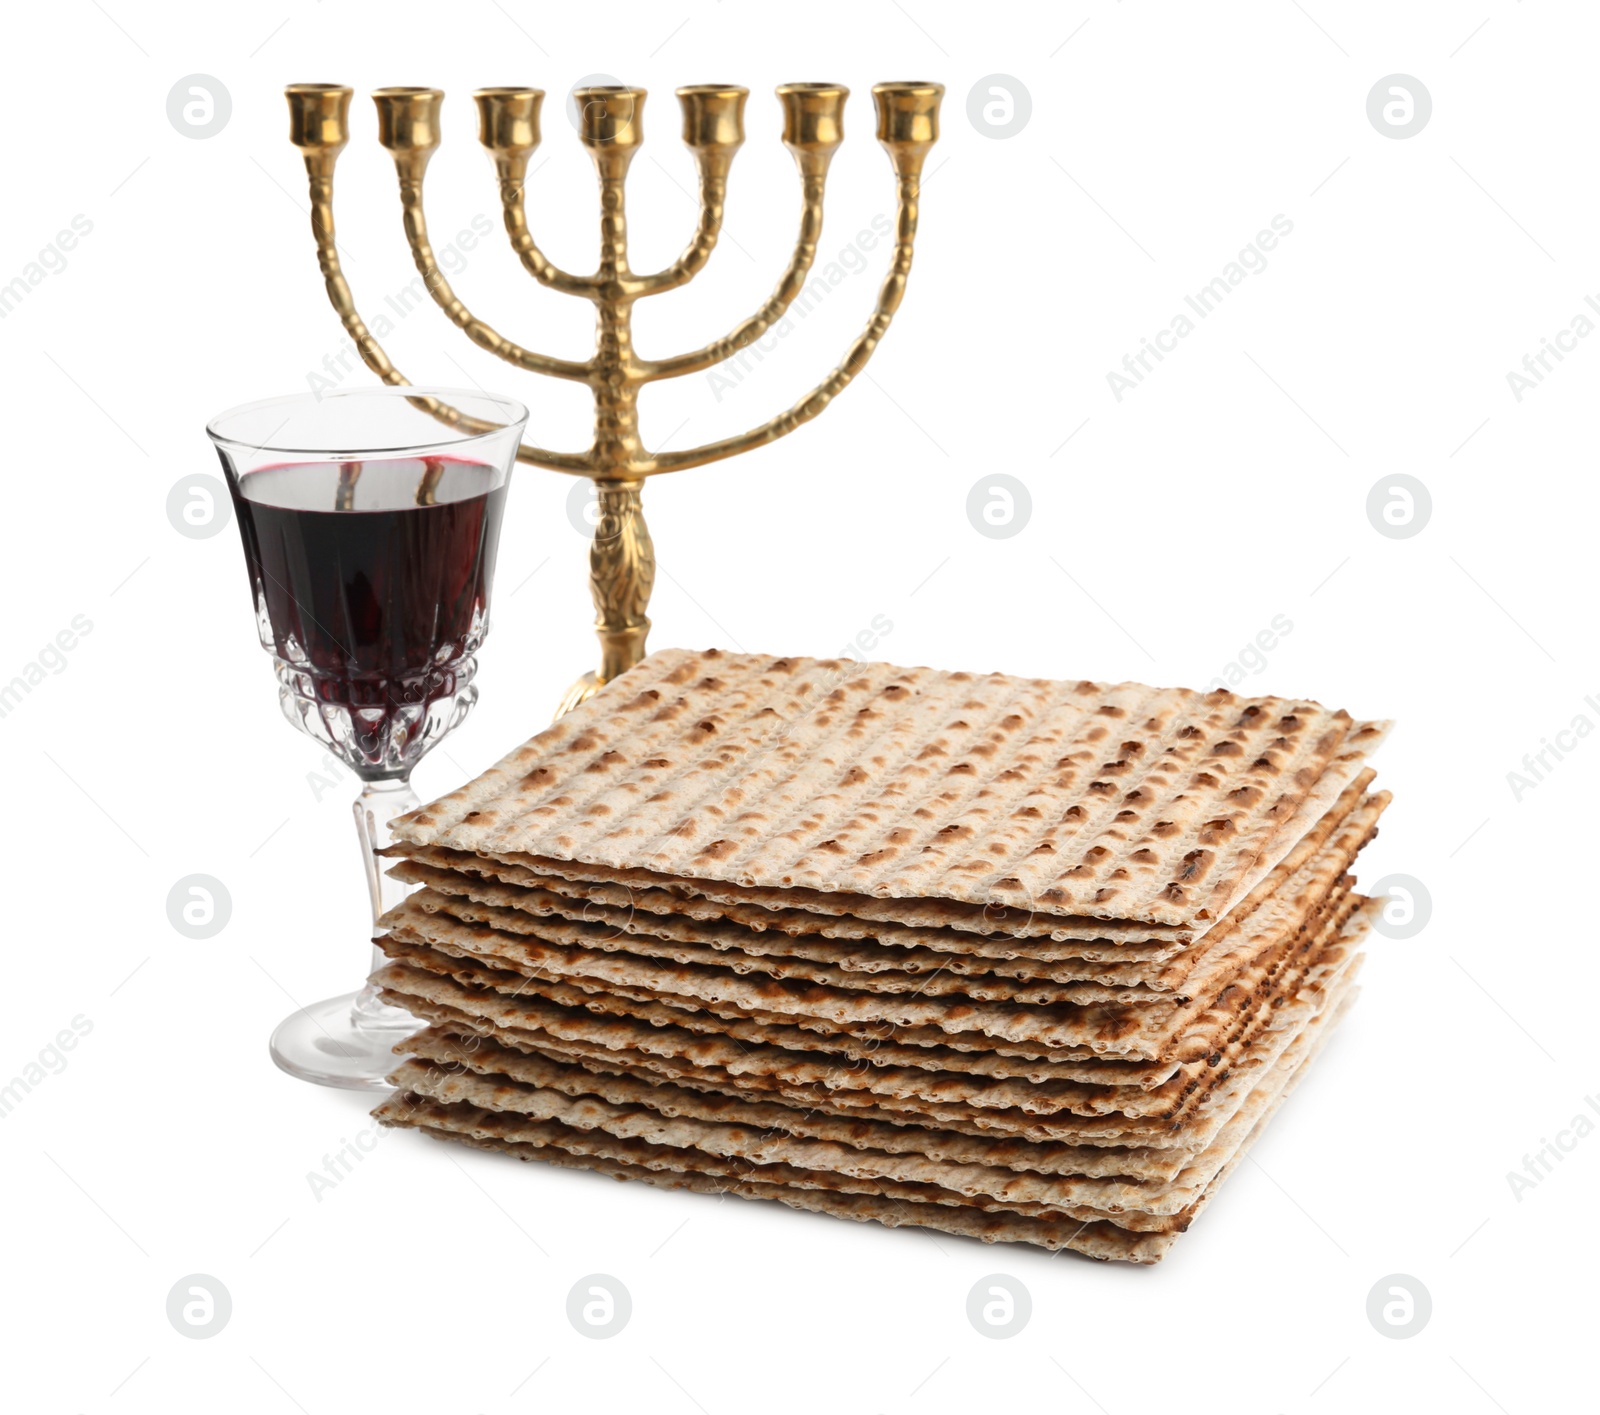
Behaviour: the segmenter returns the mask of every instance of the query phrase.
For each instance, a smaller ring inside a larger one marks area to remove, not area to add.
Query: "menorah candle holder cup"
[[[441,142],[441,90],[394,86],[374,91],[380,142],[395,161],[406,238],[424,285],[438,306],[474,343],[525,371],[587,384],[594,398],[594,434],[585,452],[559,452],[523,443],[519,461],[594,479],[599,513],[589,556],[601,665],[571,686],[558,709],[565,713],[643,657],[650,625],[647,610],[655,575],[654,550],[639,501],[644,479],[732,457],[774,441],[816,417],[852,380],[875,351],[900,304],[912,261],[923,163],[937,136],[942,84],[909,81],[874,86],[878,139],[887,152],[896,178],[897,210],[893,254],[870,318],[837,367],[787,411],[743,433],[691,449],[651,453],[639,439],[638,391],[649,382],[700,372],[741,352],[777,322],[807,283],[821,231],[825,184],[831,159],[842,140],[846,87],[821,82],[779,85],[783,137],[801,175],[801,227],[789,262],[767,302],[726,335],[698,350],[660,359],[641,358],[633,348],[631,322],[634,302],[685,285],[706,265],[720,234],[729,171],[744,138],[745,87],[707,83],[677,89],[684,139],[699,172],[699,217],[694,235],[678,259],[658,273],[637,274],[628,263],[624,189],[628,168],[643,139],[644,88],[600,86],[575,89],[580,140],[592,157],[600,184],[600,255],[594,273],[576,276],[551,264],[533,240],[526,214],[525,181],[530,155],[539,147],[542,90],[520,86],[477,90],[479,141],[493,159],[507,236],[519,260],[540,285],[591,300],[597,312],[593,356],[577,362],[540,355],[508,339],[468,310],[441,272],[429,240],[422,191],[427,163]],[[332,205],[333,168],[348,140],[349,86],[295,83],[287,88],[291,142],[303,154],[310,188],[312,227],[327,294],[363,361],[387,384],[408,385],[361,318],[339,262]],[[415,403],[443,423],[472,431],[474,420],[442,400],[418,394]]]

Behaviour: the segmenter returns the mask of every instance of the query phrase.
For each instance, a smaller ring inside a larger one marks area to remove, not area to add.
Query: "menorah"
[[[479,346],[526,371],[588,384],[594,399],[594,440],[585,452],[561,452],[523,444],[519,461],[594,479],[598,514],[590,554],[590,577],[602,663],[569,688],[558,712],[574,707],[644,656],[656,560],[639,499],[645,478],[722,460],[770,443],[815,418],[867,363],[900,305],[912,260],[922,168],[937,133],[942,84],[909,81],[874,86],[878,139],[887,152],[896,178],[897,216],[892,260],[867,325],[827,377],[785,412],[742,434],[686,450],[648,452],[639,438],[638,392],[647,383],[703,371],[741,352],[778,321],[806,283],[820,237],[826,176],[842,137],[846,87],[819,82],[779,85],[784,143],[797,163],[802,189],[800,231],[790,260],[767,302],[725,336],[693,352],[662,359],[642,359],[633,348],[631,321],[635,301],[684,286],[705,266],[718,240],[732,159],[744,141],[745,87],[699,84],[678,89],[685,140],[698,170],[699,218],[692,240],[674,263],[653,275],[635,274],[628,261],[624,188],[629,165],[642,140],[643,88],[604,85],[575,89],[580,138],[596,166],[600,189],[600,253],[595,273],[577,276],[555,266],[536,246],[526,216],[525,185],[530,156],[539,145],[542,90],[517,86],[476,91],[480,141],[494,160],[506,232],[524,267],[542,286],[594,302],[598,327],[593,357],[577,362],[535,353],[505,337],[466,309],[439,269],[428,236],[421,191],[428,161],[440,144],[441,90],[400,86],[375,90],[380,142],[396,162],[406,238],[426,288],[445,314]],[[309,180],[312,227],[328,296],[364,362],[387,384],[408,384],[360,317],[338,259],[332,201],[334,164],[348,140],[349,86],[298,83],[287,88],[292,142],[303,154]],[[417,403],[443,422],[471,428],[475,422],[438,399],[418,397]]]

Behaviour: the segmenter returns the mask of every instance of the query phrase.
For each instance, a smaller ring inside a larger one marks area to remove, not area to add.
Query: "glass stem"
[[[391,843],[390,821],[421,805],[406,775],[365,782],[353,806],[371,904],[374,934],[380,917],[404,899],[411,887],[386,875],[388,862],[376,853]],[[357,995],[351,1014],[356,1027],[413,1030],[419,1025],[411,1015],[380,1000],[377,987],[368,981]],[[369,973],[374,972],[388,961],[382,951],[373,944]]]

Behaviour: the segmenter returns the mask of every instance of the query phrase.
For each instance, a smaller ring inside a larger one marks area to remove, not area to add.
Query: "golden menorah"
[[[522,444],[517,458],[529,464],[594,479],[598,514],[589,562],[602,664],[572,685],[559,709],[566,712],[643,657],[656,562],[639,495],[645,478],[726,459],[774,441],[816,417],[867,363],[900,304],[912,260],[922,168],[937,134],[941,84],[909,81],[874,86],[878,139],[888,153],[896,179],[897,213],[892,260],[868,322],[835,369],[787,411],[742,434],[682,451],[647,452],[639,436],[636,400],[644,384],[705,370],[745,350],[782,316],[806,283],[820,237],[825,184],[832,157],[842,140],[846,87],[832,84],[791,82],[776,89],[783,116],[783,142],[797,163],[802,187],[800,230],[790,261],[766,303],[725,336],[693,352],[662,359],[640,358],[633,348],[631,321],[634,302],[685,285],[704,267],[719,237],[731,162],[743,142],[746,89],[728,84],[678,88],[684,139],[697,165],[700,209],[694,237],[676,261],[656,274],[636,275],[629,266],[625,209],[626,172],[642,140],[643,89],[618,85],[575,89],[580,139],[593,158],[600,184],[600,254],[594,274],[574,275],[551,264],[533,240],[526,213],[525,184],[530,156],[539,145],[542,90],[516,87],[490,88],[476,92],[480,141],[494,161],[507,235],[523,265],[542,286],[594,302],[598,327],[593,357],[577,362],[537,354],[511,341],[470,312],[447,284],[429,241],[422,196],[425,167],[440,143],[441,90],[395,86],[374,91],[380,142],[396,163],[406,238],[426,288],[445,314],[479,346],[526,371],[588,384],[594,398],[594,435],[588,451],[568,453]],[[364,362],[387,384],[408,385],[361,318],[338,260],[332,202],[334,164],[348,140],[349,86],[298,83],[287,88],[292,142],[303,154],[309,180],[312,226],[328,296]],[[416,400],[442,422],[471,427],[474,421],[434,398]]]

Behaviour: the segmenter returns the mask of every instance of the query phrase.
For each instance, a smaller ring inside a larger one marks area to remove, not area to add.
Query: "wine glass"
[[[488,628],[490,589],[505,498],[528,410],[510,399],[473,392],[405,386],[298,395],[254,403],[222,413],[206,426],[224,466],[243,542],[260,641],[273,656],[282,710],[292,723],[338,756],[363,782],[354,808],[374,920],[404,897],[408,888],[386,876],[378,851],[389,843],[389,822],[419,805],[408,778],[418,759],[465,718],[477,699],[475,656]],[[383,1003],[370,981],[362,990],[299,1009],[276,1029],[269,1048],[278,1067],[307,1081],[355,1089],[380,1089],[395,1063],[392,1048],[420,1025],[408,1013]]]

